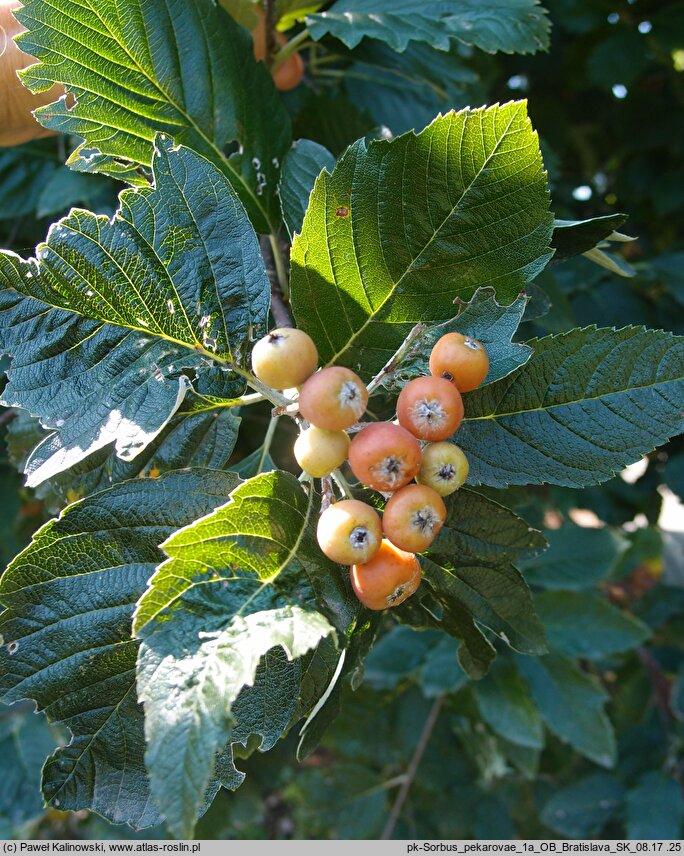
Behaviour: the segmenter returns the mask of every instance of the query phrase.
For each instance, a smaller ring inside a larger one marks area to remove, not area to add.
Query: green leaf
[[[610,818],[614,816],[622,805],[624,798],[624,788],[618,780],[607,773],[600,772],[583,778],[559,790],[544,805],[541,815],[542,822],[556,832],[567,837],[584,839],[600,837],[600,832]]]
[[[525,366],[506,378],[465,395],[466,417],[456,437],[470,461],[470,481],[500,487],[511,484],[550,483],[574,487],[600,483],[683,430],[681,415],[684,403],[684,337],[630,326],[619,331],[590,327],[529,342],[535,352]]]
[[[425,335],[416,340],[415,347],[409,357],[400,364],[398,371],[387,376],[384,385],[394,391],[400,390],[407,382],[415,377],[429,374],[429,354],[439,338],[447,333],[459,332],[482,342],[486,349],[490,364],[488,373],[483,383],[490,383],[508,375],[525,364],[534,351],[528,346],[511,341],[524,315],[527,299],[521,295],[509,306],[502,306],[496,300],[494,289],[487,287],[478,289],[470,301],[453,320],[428,330]]]
[[[6,819],[16,826],[23,824],[43,814],[43,803],[40,793],[41,770],[46,756],[56,749],[56,741],[48,726],[44,715],[36,713],[21,702],[6,708],[0,708],[0,818]]]
[[[298,324],[315,339],[323,364],[344,364],[369,378],[383,367],[417,322],[438,323],[452,318],[454,299],[469,300],[480,285],[493,285],[501,302],[510,302],[548,263],[552,220],[538,140],[529,122],[524,101],[441,116],[419,134],[410,133],[392,140],[359,141],[342,157],[331,174],[323,172],[316,181],[302,229],[293,242],[291,282],[293,308]]]
[[[251,36],[210,0],[177,3],[172,0],[129,0],[123,12],[116,0],[56,0],[51,4],[38,0],[27,0],[17,17],[30,31],[19,38],[23,50],[40,61],[22,72],[22,81],[35,92],[46,91],[55,81],[64,84],[75,99],[75,103],[63,98],[36,111],[36,116],[43,126],[75,135],[85,140],[67,161],[75,170],[100,172],[138,184],[146,180],[135,168],[151,166],[155,132],[163,132],[212,161],[225,174],[258,231],[276,229],[280,216],[276,193],[279,165],[290,144],[290,121],[266,68],[254,59]],[[238,150],[228,157],[223,150],[230,143],[240,144]]]
[[[462,609],[471,618],[491,630],[513,648],[527,654],[543,654],[546,650],[543,628],[535,612],[529,590],[521,575],[512,565],[458,562],[452,564],[451,554],[440,557],[439,553],[431,552],[429,557],[422,558],[425,580],[444,612],[443,622],[446,626],[449,615],[455,617],[457,609]]]
[[[641,777],[638,783],[627,795],[626,818],[626,832],[628,838],[640,840],[677,840],[681,838],[682,824],[684,817],[684,799],[679,783],[661,771],[650,771]]]
[[[492,53],[502,51],[508,53],[533,53],[548,47],[550,26],[544,10],[536,0],[434,0],[418,4],[413,0],[337,0],[327,11],[307,17],[307,23],[314,40],[330,34],[340,39],[350,48],[354,48],[364,37],[386,41],[394,51],[403,51],[411,40],[425,41],[442,50],[449,50],[451,38]]]
[[[44,189],[60,168],[53,141],[39,140],[24,145],[5,148],[0,148],[0,220],[10,219],[14,220],[25,215],[34,213]]]
[[[624,224],[629,216],[625,214],[613,214],[582,220],[554,220],[553,236],[551,243],[555,250],[554,261],[565,259],[584,253],[608,238]]]
[[[64,723],[72,731],[72,741],[49,758],[43,772],[43,793],[50,806],[73,811],[90,808],[115,822],[147,827],[161,820],[151,801],[144,761],[143,714],[135,693],[136,641],[131,638],[131,619],[134,606],[162,555],[157,546],[174,531],[220,504],[236,483],[235,475],[208,471],[185,471],[154,479],[134,479],[68,507],[57,520],[50,521],[35,534],[31,545],[12,562],[0,581],[0,601],[7,608],[0,619],[0,629],[5,643],[0,649],[0,688],[7,702],[32,698],[51,721]]]
[[[36,487],[36,496],[44,500],[51,513],[56,513],[69,502],[107,488],[114,484],[140,476],[158,475],[172,470],[193,467],[219,470],[226,468],[236,442],[240,419],[230,407],[211,411],[191,412],[177,412],[162,431],[131,461],[123,461],[117,457],[111,446],[105,447],[72,467],[68,472],[60,473]],[[8,449],[11,460],[19,470],[23,469],[33,447],[45,437],[46,431],[22,409],[7,428]]]
[[[429,551],[430,555],[447,558],[451,555],[456,563],[471,563],[479,561],[494,564],[520,561],[540,554],[546,548],[546,541],[542,534],[508,508],[469,488],[462,488],[445,499],[447,514],[443,527]]]
[[[629,546],[629,542],[616,531],[608,527],[598,528],[581,527],[571,523],[567,523],[558,529],[545,531],[550,547],[544,554],[521,562],[528,583],[548,589],[579,590],[592,587],[599,581],[607,577]]]
[[[306,138],[295,142],[283,161],[280,183],[278,189],[284,220],[291,238],[301,230],[310,195],[316,179],[323,168],[332,173],[337,159],[323,146]]]
[[[599,659],[608,655],[622,652],[635,648],[649,638],[651,631],[645,624],[606,602],[603,598],[582,592],[570,591],[547,591],[535,597],[535,606],[545,629],[550,648],[571,656],[590,659]]]
[[[147,748],[145,760],[150,776],[152,796],[165,815],[168,827],[179,838],[190,838],[214,769],[215,755],[229,738],[233,719],[232,705],[243,687],[254,683],[260,659],[273,647],[281,646],[291,661],[317,645],[319,640],[334,630],[321,613],[297,606],[279,605],[273,589],[264,586],[257,576],[243,577],[237,575],[189,590],[170,610],[158,616],[141,631],[142,640],[138,668],[138,695],[144,705]]]
[[[365,681],[375,689],[394,689],[403,681],[416,675],[431,647],[442,638],[441,634],[431,631],[419,632],[410,627],[398,625],[394,627],[376,643],[364,663]],[[452,652],[455,660],[455,649],[452,641]]]
[[[472,491],[462,489],[446,499],[447,517],[443,528],[423,561],[426,581],[444,610],[448,612],[454,600],[475,620],[487,627],[516,649],[528,654],[540,654],[546,651],[543,629],[536,615],[528,587],[520,574],[510,563],[520,558],[536,554],[545,546],[540,534],[508,509]]]
[[[226,367],[244,363],[249,336],[267,323],[270,288],[256,236],[240,203],[222,173],[190,150],[174,147],[168,138],[158,137],[153,169],[156,186],[121,192],[119,210],[113,220],[77,210],[51,227],[46,244],[38,245],[37,258],[25,261],[9,251],[0,254],[0,347],[14,357],[3,399],[6,404],[23,407],[39,417],[43,426],[54,430],[33,453],[26,466],[29,485],[36,485],[114,442],[118,457],[130,462],[160,433],[180,405],[190,385],[186,373],[221,377],[226,399],[240,393],[244,382],[213,367],[212,359]]]
[[[513,661],[508,658],[499,658],[493,665],[489,673],[484,679],[473,686],[473,691],[482,717],[495,733],[512,743],[530,748],[542,749],[544,745],[544,737],[543,728],[539,714],[530,697],[529,692]]]
[[[459,664],[456,644],[453,639],[443,636],[438,643],[429,650],[426,655],[418,677],[420,686],[425,697],[432,698],[445,694],[452,694],[468,684],[468,677]]]
[[[516,658],[518,668],[529,686],[532,696],[542,718],[552,733],[571,746],[578,752],[601,766],[611,767],[615,764],[616,750],[614,731],[603,709],[608,695],[590,675],[582,671],[574,661],[559,654],[550,654],[541,658]]]
[[[383,42],[366,40],[346,57],[352,64],[346,71],[344,82],[345,91],[355,105],[369,111],[379,128],[389,128],[395,135],[425,126],[438,114],[463,107],[483,100],[477,73],[467,66],[461,53],[463,46],[453,42],[449,51],[438,50],[423,42],[411,42],[403,53],[398,54]],[[340,47],[336,53],[346,54]]]
[[[345,634],[355,612],[339,570],[322,555],[313,541],[312,523],[316,497],[311,489],[308,494],[293,475],[277,471],[256,477],[234,489],[227,504],[173,534],[161,547],[169,557],[157,570],[139,604],[134,619],[135,634],[143,639],[138,663],[138,693],[145,706],[146,762],[151,778],[152,795],[175,835],[189,838],[215,769],[215,755],[230,738],[235,714],[231,707],[244,685],[253,685],[260,659],[276,646],[282,646],[289,660],[300,657],[335,629],[318,609],[318,603]],[[292,710],[288,710],[281,724],[287,726]]]
[[[334,621],[343,636],[357,612],[355,599],[350,596],[348,581],[339,572],[338,566],[327,560],[318,547],[313,532],[313,522],[317,498],[313,491],[307,493],[295,477],[278,470],[255,477],[237,487],[223,506],[174,534],[162,547],[168,558],[156,571],[137,607],[133,627],[138,635],[151,620],[163,624],[162,613],[177,608],[177,602],[195,587],[202,588],[215,579],[224,577],[230,568],[236,566],[252,580],[259,580],[265,585],[275,584],[283,571],[288,584],[296,569],[304,574],[319,598],[323,609]]]

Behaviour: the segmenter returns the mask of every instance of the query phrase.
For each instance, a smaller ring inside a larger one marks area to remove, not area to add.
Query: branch
[[[394,373],[403,360],[408,356],[417,340],[423,335],[428,328],[425,324],[419,323],[413,327],[402,344],[391,358],[381,370],[370,382],[367,387],[370,395],[381,385],[385,378]]]
[[[287,278],[283,261],[277,242],[277,238],[269,235],[260,237],[260,244],[271,286],[271,312],[277,327],[291,327],[295,325],[284,295],[287,294]],[[282,290],[285,284],[285,291]]]
[[[15,419],[18,415],[17,409],[12,408],[6,408],[0,415],[0,426],[4,426],[8,424]]]
[[[275,0],[264,0],[264,18],[265,40],[265,62],[268,68],[271,68],[276,49],[275,32],[275,28],[277,21],[276,4]]]
[[[389,840],[393,833],[421,761],[438,718],[444,700],[444,696],[437,696],[427,717],[417,745],[408,767],[401,787],[396,798],[390,815],[381,836],[381,840]]]

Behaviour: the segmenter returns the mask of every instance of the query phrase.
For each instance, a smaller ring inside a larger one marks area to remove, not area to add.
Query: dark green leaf
[[[621,330],[586,328],[529,342],[536,352],[523,367],[509,377],[465,395],[466,417],[456,438],[470,460],[470,481],[500,487],[510,484],[549,483],[578,487],[602,482],[684,429],[681,416],[684,405],[684,339],[665,332],[629,327]]]
[[[646,625],[597,596],[575,591],[547,591],[535,597],[535,606],[545,629],[550,648],[571,656],[590,659],[599,659],[610,654],[618,653],[632,649],[644,642],[650,635],[651,631]]]
[[[638,783],[627,795],[626,820],[627,838],[641,840],[677,840],[681,838],[684,815],[684,800],[680,783],[661,771],[651,771],[642,776]]]
[[[468,677],[459,664],[459,660],[457,655],[458,647],[454,640],[448,637],[442,637],[438,643],[428,650],[418,676],[419,684],[424,695],[428,698],[433,698],[445,694],[452,694],[468,684]]]
[[[530,584],[550,589],[573,590],[580,590],[593,587],[598,581],[607,577],[629,545],[625,539],[611,528],[589,528],[567,523],[561,528],[545,532],[549,545],[548,551],[538,557],[520,561],[526,578]]]
[[[18,826],[43,814],[43,803],[40,792],[41,772],[45,759],[56,747],[56,741],[48,726],[44,715],[37,714],[24,703],[18,703],[9,707],[0,707],[0,817]]]
[[[447,516],[438,537],[430,549],[431,554],[447,559],[451,556],[454,562],[471,564],[478,561],[495,564],[521,561],[538,555],[546,548],[546,540],[542,534],[508,508],[469,488],[462,488],[445,499]]]
[[[554,260],[569,258],[583,253],[593,248],[620,228],[629,217],[625,214],[614,214],[583,220],[554,220],[554,229],[551,244],[556,250]]]
[[[270,290],[257,239],[241,205],[223,174],[204,159],[160,136],[154,160],[155,187],[124,191],[120,197],[120,208],[113,221],[77,209],[50,229],[47,242],[37,248],[37,258],[26,262],[10,252],[0,253],[0,302],[1,347],[15,357],[3,401],[39,415],[42,425],[53,430],[27,461],[28,484],[35,485],[114,442],[117,456],[132,461],[162,430],[179,407],[190,385],[182,370],[208,373],[207,360],[243,364],[250,335],[266,324]],[[232,374],[224,377],[226,399],[241,391],[244,384]]]
[[[416,675],[431,647],[442,638],[440,634],[430,631],[419,632],[410,627],[401,625],[394,627],[378,641],[364,662],[365,679],[369,685],[377,689],[394,689],[403,681]],[[452,652],[455,660],[455,649],[452,641]]]
[[[10,219],[15,220],[21,216],[35,212],[41,195],[48,184],[60,167],[54,141],[39,140],[24,145],[0,149],[0,219]]]
[[[559,654],[550,654],[541,658],[517,658],[518,667],[528,684],[534,701],[542,718],[550,730],[563,741],[568,743],[578,752],[601,766],[610,767],[615,763],[616,747],[613,729],[603,709],[607,695],[594,679],[579,668],[574,661]]]
[[[624,799],[624,788],[618,780],[606,773],[597,773],[581,779],[556,792],[544,806],[541,815],[542,822],[556,832],[567,837],[584,839],[597,837],[608,820],[615,815],[621,806]]]
[[[425,41],[442,50],[448,50],[452,38],[489,52],[534,53],[547,47],[549,42],[549,23],[544,10],[536,0],[434,0],[418,4],[413,0],[337,0],[327,11],[306,17],[307,23],[314,40],[330,34],[342,40],[349,48],[353,48],[365,37],[386,41],[394,51],[403,51],[411,40]]]
[[[20,37],[22,49],[40,61],[22,73],[23,82],[35,91],[45,91],[55,82],[65,84],[76,103],[61,99],[35,112],[43,126],[80,136],[85,142],[69,157],[69,165],[76,170],[101,172],[139,184],[145,180],[134,168],[151,166],[155,132],[165,133],[212,161],[227,177],[257,229],[265,232],[277,227],[280,217],[276,190],[280,163],[290,143],[289,119],[265,66],[254,59],[251,36],[209,0],[180,3],[169,0],[129,0],[124,14],[115,0],[57,0],[53,3],[28,0],[17,16],[30,32]],[[223,149],[230,143],[239,143],[239,151],[226,158]]]
[[[473,690],[482,717],[495,733],[512,743],[530,748],[543,749],[544,741],[543,727],[537,710],[530,697],[529,692],[514,663],[510,658],[499,658],[493,665],[488,675],[481,681],[474,685]]]
[[[454,607],[456,602],[475,620],[489,629],[515,649],[527,654],[540,654],[546,651],[543,627],[534,610],[529,590],[521,575],[511,564],[471,564],[450,559],[447,554],[440,559],[438,553],[431,552],[430,557],[423,560],[425,579],[447,615]]]
[[[441,116],[418,135],[411,133],[387,142],[380,140],[352,145],[331,174],[323,172],[316,182],[300,235],[295,238],[292,251],[292,304],[299,325],[315,339],[323,364],[344,364],[368,377],[384,366],[417,322],[438,323],[452,318],[454,299],[469,300],[480,285],[494,284],[500,301],[510,302],[548,263],[552,220],[538,140],[527,118],[524,101],[505,105]]]
[[[336,162],[334,156],[324,147],[310,140],[303,139],[295,142],[283,161],[281,176],[278,192],[280,197],[284,221],[291,237],[301,230],[310,195],[317,177],[323,168],[332,173]]]
[[[32,544],[12,562],[0,581],[0,599],[5,608],[0,624],[5,643],[0,650],[0,687],[7,701],[32,698],[51,721],[65,723],[73,733],[71,742],[51,757],[43,770],[43,793],[49,804],[64,810],[94,809],[114,822],[146,827],[160,821],[151,800],[144,762],[143,714],[136,700],[135,673],[137,643],[130,638],[132,608],[162,555],[157,546],[175,530],[220,505],[237,482],[230,473],[186,471],[154,479],[137,479],[114,487],[71,506],[35,534]]]

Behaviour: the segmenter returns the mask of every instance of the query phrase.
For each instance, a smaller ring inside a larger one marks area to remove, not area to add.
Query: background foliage
[[[649,457],[633,484],[618,477],[597,488],[551,486],[490,492],[542,531],[552,547],[540,556],[529,544],[514,555],[530,586],[551,653],[541,658],[520,656],[496,641],[499,656],[485,679],[472,683],[454,657],[457,642],[434,629],[418,632],[384,617],[360,687],[345,685],[339,716],[314,752],[297,764],[295,732],[268,751],[239,760],[247,779],[235,793],[222,790],[196,829],[197,837],[379,837],[425,724],[437,719],[394,835],[398,837],[680,837],[684,813],[681,789],[684,706],[684,548],[681,533],[659,528],[665,498],[684,495],[684,444],[680,436]],[[683,141],[684,126],[684,4],[651,0],[546,0],[551,28],[551,51],[528,55],[546,30],[542,18],[520,31],[516,55],[486,53],[497,46],[495,29],[476,48],[457,32],[436,50],[433,32],[396,53],[416,24],[393,20],[362,40],[342,28],[344,19],[316,17],[310,28],[317,42],[303,51],[308,64],[304,84],[273,105],[294,133],[328,149],[302,151],[315,165],[308,173],[292,166],[292,198],[300,183],[360,137],[381,138],[429,123],[438,111],[528,97],[530,116],[539,132],[557,218],[569,221],[629,212],[629,224],[609,223],[640,237],[596,264],[583,256],[549,266],[530,288],[519,340],[565,332],[573,327],[643,325],[684,333]],[[0,244],[28,257],[52,221],[77,204],[111,217],[120,185],[104,175],[88,175],[87,157],[72,136],[64,135],[0,152]],[[0,711],[0,828],[5,835],[96,837],[133,835],[91,813],[44,810],[38,795],[42,759],[66,737],[19,702]],[[7,451],[1,467],[3,566],[28,543],[31,533],[75,495],[69,473],[35,489],[24,487],[14,466],[40,438],[32,421],[1,416]],[[227,409],[218,421],[198,408],[191,420],[171,421],[140,460],[106,459],[106,447],[76,467],[84,494],[102,488],[107,467],[128,478],[145,466],[170,470],[180,447],[194,448],[193,466],[224,466],[219,453],[240,423]],[[288,140],[271,139],[272,151],[217,153],[216,139],[201,133],[185,142],[212,160],[216,182],[230,183],[257,221],[269,222],[279,203],[267,172],[260,197],[245,190],[261,167],[285,155]],[[119,135],[103,171],[116,174],[122,153],[151,168],[153,130],[168,130],[180,108],[203,131],[211,110],[171,98],[154,104],[147,127]],[[161,528],[143,549],[149,549],[214,506],[210,502],[169,478],[164,489],[192,496],[175,521],[143,521]],[[263,436],[269,408],[246,408],[233,460],[257,452],[250,438]],[[164,661],[164,627],[150,627],[144,643],[151,662]],[[291,437],[284,428],[270,452],[278,466],[291,469]],[[219,78],[231,79],[230,58],[208,37],[207,50]],[[241,99],[260,97],[252,91],[218,106],[226,123],[239,124]],[[573,254],[572,240],[560,228],[553,234],[558,257]],[[127,615],[138,594],[117,589],[117,608]],[[537,628],[529,626],[517,649],[535,651]],[[179,336],[187,350],[164,357],[177,363],[196,339]],[[142,507],[143,499],[120,496],[122,508]],[[294,205],[290,229],[298,232],[303,210]],[[133,86],[102,70],[123,93]],[[157,838],[168,833],[159,825],[139,834]],[[143,235],[145,212],[129,214]],[[628,266],[634,275],[624,279],[609,268]],[[88,121],[89,99],[81,97],[82,122]],[[143,583],[157,559],[137,570]],[[171,561],[184,562],[180,537]],[[511,634],[504,614],[496,630]],[[81,172],[62,166],[68,154]],[[61,128],[60,107],[49,120]],[[166,148],[157,146],[160,171]],[[79,721],[83,736],[93,724]],[[223,776],[235,770],[228,758]],[[58,527],[42,536],[59,538]]]

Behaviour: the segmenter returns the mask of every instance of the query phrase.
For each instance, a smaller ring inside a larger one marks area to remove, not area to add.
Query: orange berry
[[[427,549],[434,540],[446,520],[446,507],[440,495],[430,487],[423,485],[408,485],[392,495],[385,508],[382,521],[384,534],[392,543],[401,549],[412,552],[421,552]]]
[[[377,611],[396,606],[413,594],[420,585],[422,573],[419,561],[414,554],[403,551],[384,539],[380,548],[372,560],[364,564],[354,564],[350,570],[350,578],[353,589],[360,602],[369,609]]]
[[[448,333],[441,337],[432,349],[429,362],[430,371],[432,375],[446,379],[454,384],[460,392],[467,392],[476,389],[485,379],[489,370],[489,359],[486,351],[481,342],[460,333]]]
[[[464,413],[463,405],[460,393],[455,386],[443,378],[427,376],[413,379],[402,389],[397,402],[397,414],[400,425],[420,439],[431,441],[444,440],[453,435],[461,423]]]
[[[342,367],[330,367],[321,370],[308,379],[301,389],[299,397],[299,412],[311,425],[333,431],[349,428],[358,421],[365,411],[368,400],[368,391],[359,377],[349,369]]]
[[[322,552],[335,563],[348,565],[370,561],[379,549],[382,539],[382,529],[379,515],[372,507],[359,500],[344,500],[334,504],[321,514],[317,528],[317,539]]]
[[[417,441],[408,431],[391,423],[371,423],[356,435],[352,441],[349,451],[349,462],[353,473],[360,482],[378,491],[395,491],[412,480],[420,468],[421,458],[421,449]]]

